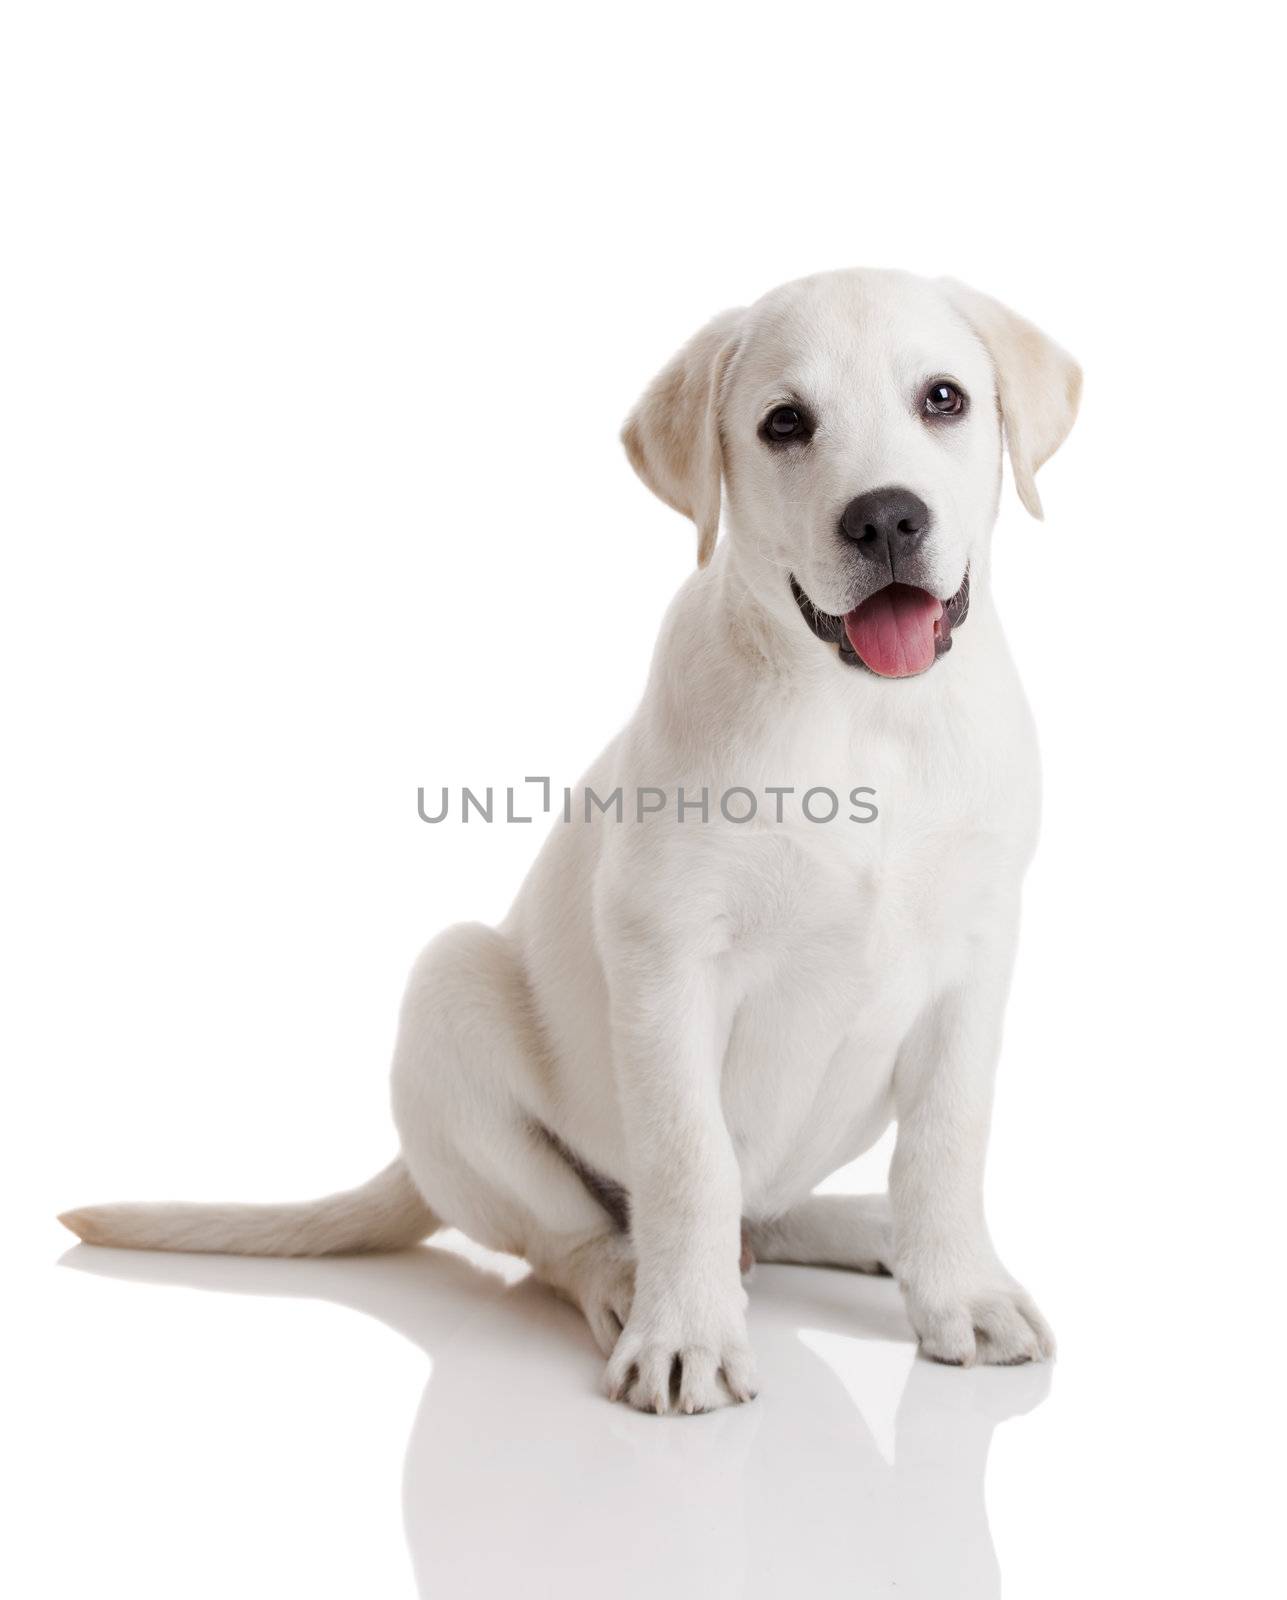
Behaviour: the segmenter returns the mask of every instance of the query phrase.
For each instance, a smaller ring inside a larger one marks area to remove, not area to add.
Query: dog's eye
[[[930,385],[924,400],[924,409],[927,414],[934,416],[956,416],[961,414],[966,406],[966,396],[960,388],[950,381],[939,380]]]
[[[807,419],[797,408],[783,405],[776,408],[766,417],[761,429],[763,437],[770,442],[786,442],[806,439],[811,431]]]

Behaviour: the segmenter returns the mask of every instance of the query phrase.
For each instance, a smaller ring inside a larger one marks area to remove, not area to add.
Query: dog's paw
[[[706,1304],[688,1308],[678,1295],[652,1307],[637,1305],[615,1346],[605,1371],[605,1390],[610,1398],[627,1402],[636,1409],[659,1414],[696,1414],[751,1400],[756,1394],[754,1360],[747,1337],[742,1305],[735,1303],[719,1311]]]
[[[1011,1280],[985,1280],[977,1286],[950,1294],[926,1295],[904,1284],[908,1312],[924,1353],[933,1360],[950,1365],[1015,1365],[1052,1359],[1055,1352],[1055,1336],[1029,1294]]]

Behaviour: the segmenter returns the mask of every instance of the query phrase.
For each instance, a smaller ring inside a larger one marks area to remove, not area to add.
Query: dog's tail
[[[135,1249],[270,1256],[305,1256],[392,1251],[412,1246],[442,1225],[416,1189],[402,1160],[398,1159],[363,1186],[311,1202],[266,1205],[126,1203],[92,1207],[62,1213],[58,1220],[87,1244]]]

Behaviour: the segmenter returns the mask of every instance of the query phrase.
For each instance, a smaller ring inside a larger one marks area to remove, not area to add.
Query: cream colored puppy
[[[747,1257],[895,1272],[925,1353],[941,1361],[1010,1363],[1049,1357],[1054,1341],[1036,1306],[998,1259],[984,1222],[983,1175],[995,1067],[1016,936],[1021,879],[1038,831],[1038,767],[1029,714],[993,608],[988,569],[1004,432],[1021,500],[1040,516],[1034,473],[1070,430],[1081,376],[1065,352],[1004,306],[964,286],[882,271],[844,271],[794,282],[707,325],[658,375],[624,428],[626,450],[645,484],[698,525],[698,565],[666,615],[642,705],[583,780],[597,798],[623,793],[621,817],[575,797],[574,823],[557,822],[504,924],[454,926],[424,951],[410,978],[392,1072],[401,1157],[362,1189],[313,1204],[263,1207],[109,1205],[63,1218],[86,1242],[143,1248],[288,1254],[400,1248],[452,1223],[486,1245],[526,1256],[540,1276],[579,1303],[607,1357],[607,1392],[646,1410],[695,1412],[754,1395],[741,1269]],[[898,1124],[888,1198],[813,1197],[816,1184],[872,1145],[893,1118]]]

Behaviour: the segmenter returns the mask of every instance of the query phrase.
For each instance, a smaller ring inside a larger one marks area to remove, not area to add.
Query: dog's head
[[[891,678],[923,672],[950,646],[951,627],[965,616],[971,563],[981,561],[997,510],[1002,427],[1022,504],[1040,518],[1035,472],[1065,438],[1074,420],[1082,378],[1077,363],[1036,328],[991,298],[949,280],[927,281],[903,273],[863,270],[820,275],[778,288],[748,309],[725,313],[702,329],[655,379],[626,423],[622,438],[634,468],[655,494],[697,523],[699,565],[713,554],[726,494],[731,549],[749,585],[776,609],[792,595],[805,624],[840,649],[841,659]]]

